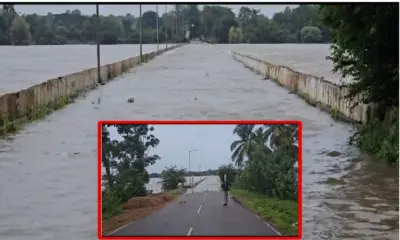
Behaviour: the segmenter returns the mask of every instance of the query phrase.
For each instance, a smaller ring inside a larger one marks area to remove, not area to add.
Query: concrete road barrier
[[[32,120],[39,119],[60,108],[71,102],[81,93],[96,88],[99,84],[104,84],[132,68],[146,62],[167,51],[174,49],[183,45],[183,43],[160,50],[144,54],[142,62],[139,56],[134,57],[113,63],[101,66],[100,71],[101,79],[98,81],[97,72],[97,68],[92,68],[78,72],[52,79],[20,91],[6,94],[0,96],[0,135],[3,135],[14,132],[21,128],[24,124]]]
[[[352,105],[360,98],[356,97],[353,102],[344,98],[348,90],[344,87],[324,79],[324,78],[298,72],[288,67],[284,66],[275,65],[260,59],[233,51],[231,51],[231,56],[236,60],[265,78],[273,80],[280,85],[287,88],[289,91],[298,95],[311,105],[320,107],[320,108],[329,112],[334,118],[349,122],[362,123],[366,122],[369,118],[374,107],[374,105],[359,104],[352,109]]]

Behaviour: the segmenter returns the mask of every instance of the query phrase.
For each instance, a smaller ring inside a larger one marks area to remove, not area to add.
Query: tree
[[[220,181],[223,182],[226,175],[226,178],[229,183],[233,183],[234,182],[238,171],[237,170],[232,164],[227,164],[229,165],[223,165],[221,166],[217,169],[219,178],[220,178]]]
[[[240,139],[235,141],[231,144],[230,148],[233,153],[231,159],[235,162],[236,166],[241,167],[243,166],[244,161],[245,157],[246,157],[250,158],[250,154],[252,151],[254,146],[253,143],[253,130],[255,126],[254,125],[244,124],[240,124],[235,127],[233,131],[234,134],[237,134]]]
[[[152,133],[155,129],[146,125],[110,125],[102,127],[102,162],[106,172],[102,179],[107,180],[106,188],[124,202],[134,196],[140,196],[146,194],[145,184],[149,182],[149,176],[146,167],[153,164],[161,158],[157,155],[150,155],[149,151],[158,145],[160,141]],[[109,132],[107,127],[114,127],[123,139],[122,141],[112,140],[110,138]]]
[[[297,170],[294,165],[297,161],[297,125],[267,125],[259,127],[255,129],[255,125],[237,125],[234,131],[238,133],[242,140],[233,141],[239,147],[234,151],[239,151],[248,156],[248,160],[241,169],[236,185],[239,187],[264,194],[275,198],[291,200],[297,200]],[[267,139],[270,142],[271,148],[267,147]]]
[[[31,34],[29,30],[29,26],[26,21],[23,18],[19,17],[13,21],[10,29],[11,35],[11,41],[13,45],[26,45],[31,43],[32,38]]]
[[[297,143],[298,139],[298,129],[297,125],[267,125],[264,127],[267,127],[264,133],[265,137],[265,139],[269,139],[270,141],[270,145],[273,150],[283,149],[289,154],[296,155],[298,151]]]
[[[162,185],[163,189],[167,190],[176,189],[177,185],[181,180],[183,184],[187,181],[186,180],[185,177],[187,173],[186,174],[186,169],[177,169],[177,167],[175,166],[170,166],[172,167],[167,167],[161,172],[160,176],[162,180]]]
[[[186,16],[187,22],[189,26],[191,34],[191,38],[199,38],[201,34],[201,25],[200,12],[197,4],[193,4],[188,6],[188,10]]]
[[[319,28],[314,26],[304,26],[301,30],[300,32],[301,40],[304,43],[316,43],[321,42],[322,38],[322,36],[321,32]]]
[[[379,103],[384,113],[387,107],[394,106],[398,106],[399,97],[399,78],[398,65],[399,37],[397,32],[392,29],[398,29],[399,8],[397,3],[390,3],[376,5],[360,4],[320,5],[323,22],[333,29],[332,37],[333,37],[332,53],[329,59],[333,61],[334,65],[334,71],[341,74],[343,78],[351,76],[353,81],[349,83],[345,83],[349,90],[347,97],[354,100],[357,95],[361,98],[359,102],[366,103]]]

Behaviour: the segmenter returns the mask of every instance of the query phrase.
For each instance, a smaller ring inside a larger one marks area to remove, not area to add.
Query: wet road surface
[[[108,236],[203,236],[279,236],[279,233],[255,215],[230,199],[228,201],[228,206],[222,206],[223,202],[223,192],[197,192],[184,195],[164,208],[143,219],[138,220],[119,229]],[[178,201],[185,201],[183,204]]]
[[[97,225],[96,149],[97,121],[101,119],[295,119],[303,121],[303,239],[315,240],[328,239],[398,239],[398,169],[382,167],[378,170],[355,149],[346,144],[352,130],[351,126],[332,120],[330,116],[309,105],[273,82],[261,78],[212,46],[191,44],[167,53],[99,88],[89,93],[72,104],[50,115],[43,120],[27,125],[19,134],[0,141],[0,238],[10,240],[38,239],[42,240],[71,239],[91,240],[96,239]],[[329,178],[337,178],[344,182],[340,185],[328,185]],[[326,154],[330,151],[339,151],[340,155],[332,158]],[[134,104],[127,103],[127,99],[132,96],[136,99]]]

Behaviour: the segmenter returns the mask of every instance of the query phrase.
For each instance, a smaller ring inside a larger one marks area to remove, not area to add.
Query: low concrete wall
[[[0,96],[0,135],[13,132],[23,125],[25,122],[43,117],[53,111],[71,102],[80,93],[97,87],[99,83],[97,76],[97,68],[92,68],[86,70],[57,78],[48,80],[47,81],[17,92],[7,94]],[[101,66],[100,71],[102,85],[111,80],[122,73],[127,71],[131,68],[141,64],[140,55],[132,58]],[[143,54],[143,62],[146,62],[167,51],[174,49],[184,44],[180,44],[157,51]]]
[[[339,85],[326,80],[322,77],[318,77],[307,74],[300,73],[285,66],[274,65],[268,62],[256,58],[252,56],[245,55],[237,52],[231,51],[231,56],[236,60],[265,78],[274,80],[280,85],[286,87],[290,91],[297,94],[304,99],[311,105],[318,106],[322,109],[329,111],[333,117],[346,121],[359,123],[366,122],[370,116],[372,105],[360,104],[352,109],[350,108],[357,99],[351,102],[344,98],[347,93],[347,89]]]

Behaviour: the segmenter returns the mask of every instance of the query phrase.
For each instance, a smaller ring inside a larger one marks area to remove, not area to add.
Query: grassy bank
[[[281,200],[269,197],[265,195],[260,194],[251,192],[246,190],[237,188],[233,188],[231,191],[231,195],[242,203],[251,210],[261,216],[269,223],[274,227],[283,235],[289,235],[293,236],[297,235],[298,231],[297,224],[297,218],[298,206],[297,202],[285,200]]]

